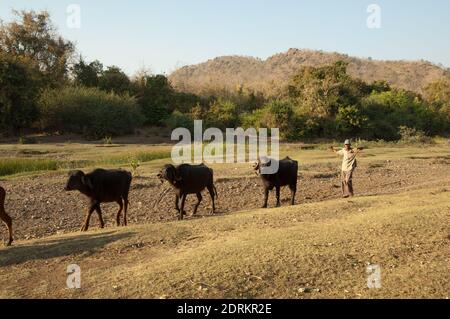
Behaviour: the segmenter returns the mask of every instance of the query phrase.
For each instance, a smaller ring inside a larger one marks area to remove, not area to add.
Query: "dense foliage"
[[[343,60],[316,67],[306,66],[299,68],[281,89],[273,90],[273,94],[268,95],[240,84],[233,88],[206,86],[199,95],[176,90],[165,75],[152,75],[144,71],[131,78],[117,66],[105,66],[99,61],[86,61],[81,57],[74,59],[74,45],[60,37],[53,26],[47,12],[32,12],[15,12],[17,19],[10,24],[0,24],[0,134],[23,134],[24,130],[35,129],[50,132],[73,132],[83,134],[89,138],[103,138],[107,136],[131,133],[139,125],[166,126],[172,128],[183,126],[191,129],[195,119],[204,119],[204,127],[217,127],[223,129],[230,127],[279,127],[282,138],[289,140],[296,140],[304,138],[338,138],[342,137],[393,140],[425,140],[425,136],[448,135],[450,131],[450,78],[443,78],[428,85],[421,94],[390,86],[387,82],[379,81],[369,83],[349,75],[349,63]],[[255,67],[260,63],[255,60]]]
[[[36,102],[42,83],[39,71],[37,65],[25,57],[10,55],[0,51],[0,131],[19,134],[22,129],[32,124],[38,118],[38,114]]]
[[[135,128],[143,123],[144,119],[138,105],[133,97],[125,96],[120,96],[113,93],[106,93],[96,88],[74,87],[66,87],[62,89],[48,89],[42,93],[38,103],[41,116],[40,124],[42,129],[49,131],[72,132],[82,134],[87,138],[98,139],[107,136],[120,135],[132,133]]]

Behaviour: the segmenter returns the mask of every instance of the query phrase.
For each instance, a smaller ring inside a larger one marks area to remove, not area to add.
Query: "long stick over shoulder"
[[[161,192],[158,199],[155,203],[153,207],[153,211],[157,207],[163,198],[167,193],[170,189],[170,187],[167,188]]]

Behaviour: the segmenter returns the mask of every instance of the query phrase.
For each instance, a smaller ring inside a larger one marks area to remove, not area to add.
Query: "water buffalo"
[[[96,169],[90,173],[86,174],[79,170],[70,172],[68,181],[65,190],[67,191],[78,190],[90,199],[90,205],[86,215],[85,221],[80,231],[88,231],[90,218],[94,210],[98,213],[101,228],[105,227],[101,211],[100,204],[107,202],[117,202],[120,207],[116,217],[117,226],[120,226],[120,215],[123,209],[123,225],[127,226],[127,221],[128,197],[132,176],[130,172],[124,170],[116,169],[107,170],[103,169]]]
[[[168,164],[163,167],[163,168],[157,175],[161,181],[167,180],[171,185],[175,191],[176,195],[175,200],[175,207],[179,215],[178,219],[182,220],[185,214],[184,207],[186,198],[188,194],[196,194],[198,201],[194,208],[193,215],[195,215],[202,198],[201,191],[207,188],[211,197],[212,203],[212,207],[211,214],[214,214],[215,210],[215,197],[217,197],[217,192],[213,182],[213,170],[202,164],[198,165],[182,164],[176,167],[174,165]],[[181,206],[178,205],[181,199]]]
[[[288,185],[291,191],[291,205],[294,205],[295,201],[295,197],[297,186],[298,162],[287,157],[279,161],[278,170],[276,173],[271,174],[267,174],[261,173],[261,168],[265,166],[270,166],[271,162],[276,160],[265,157],[260,159],[256,162],[254,166],[254,170],[259,174],[263,183],[264,191],[264,203],[262,208],[267,208],[267,206],[269,191],[275,187],[276,191],[276,201],[277,199],[276,207],[280,207],[280,187]]]
[[[4,188],[0,187],[0,220],[4,222],[8,229],[9,234],[9,238],[7,244],[5,245],[10,246],[13,241],[12,232],[12,219],[6,212],[4,206],[6,194],[6,192]]]

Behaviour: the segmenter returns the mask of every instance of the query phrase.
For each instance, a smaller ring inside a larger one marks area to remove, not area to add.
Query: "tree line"
[[[450,128],[450,79],[444,78],[427,86],[423,95],[391,87],[388,83],[380,81],[369,83],[351,77],[347,72],[347,63],[342,61],[326,66],[301,68],[281,92],[274,96],[267,96],[239,85],[233,90],[215,90],[201,96],[177,91],[171,85],[165,75],[154,75],[143,71],[130,78],[117,66],[105,66],[99,61],[87,61],[77,53],[74,44],[62,38],[57,32],[47,12],[19,11],[14,22],[0,24],[0,133],[4,135],[20,135],[30,131],[82,133],[86,138],[97,139],[109,136],[129,134],[142,125],[192,128],[194,119],[203,119],[205,127],[279,127],[282,137],[287,140],[321,137],[325,138],[354,137],[369,139],[396,140],[403,134],[448,135]]]

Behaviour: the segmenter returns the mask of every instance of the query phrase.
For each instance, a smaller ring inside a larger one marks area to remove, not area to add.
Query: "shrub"
[[[317,137],[321,136],[322,132],[321,119],[317,117],[305,115],[297,116],[296,115],[295,130],[297,138],[310,138]]]
[[[132,175],[134,176],[138,176],[138,169],[140,166],[140,161],[135,158],[131,158],[130,162],[130,166],[132,170]]]
[[[191,132],[193,129],[193,120],[187,115],[180,112],[176,110],[163,122],[172,130],[179,127],[183,127],[189,129]]]
[[[162,75],[156,75],[152,76],[144,75],[139,77],[133,82],[135,95],[145,117],[145,123],[149,125],[162,125],[174,109],[173,107],[175,103],[175,93],[166,76]]]
[[[103,141],[103,144],[108,145],[112,145],[113,143],[112,138],[111,136],[108,136],[104,137],[102,141]]]
[[[40,124],[42,129],[47,130],[56,130],[83,134],[86,138],[97,139],[107,136],[113,136],[131,133],[136,127],[142,124],[144,119],[139,107],[134,98],[127,96],[120,96],[113,93],[107,93],[95,88],[75,87],[67,87],[60,90],[51,89],[44,91],[39,100],[39,109],[41,113],[41,119]]]
[[[425,143],[429,144],[433,142],[432,138],[428,136],[426,136],[424,132],[416,129],[405,126],[400,126],[399,129],[399,134],[401,137],[399,141],[399,143],[404,144],[408,144]]]
[[[257,109],[250,113],[249,112],[243,113],[239,116],[239,121],[241,126],[245,128],[251,128],[249,127],[259,128],[264,127],[263,118],[265,111],[264,109],[260,108],[261,109]]]
[[[20,138],[19,136],[18,144],[37,144],[37,142],[36,138],[32,137],[21,136]]]
[[[238,108],[236,104],[231,101],[222,99],[217,100],[213,101],[207,114],[207,127],[215,127],[223,129],[236,127],[238,123]]]
[[[353,105],[354,106],[348,106],[339,108],[335,119],[336,123],[336,129],[339,135],[342,136],[351,135],[355,134],[360,133],[365,126],[368,120],[367,116],[363,114],[357,106]]]
[[[402,138],[399,134],[399,127],[403,126],[416,129],[430,135],[438,133],[445,124],[439,117],[437,113],[428,108],[426,104],[413,94],[403,90],[395,90],[379,93],[373,93],[362,100],[363,113],[368,117],[368,122],[364,134],[364,138],[373,139],[396,140]]]

